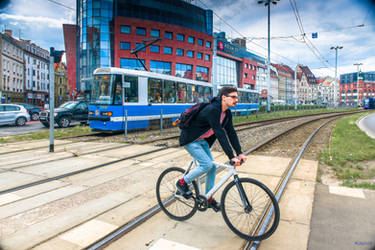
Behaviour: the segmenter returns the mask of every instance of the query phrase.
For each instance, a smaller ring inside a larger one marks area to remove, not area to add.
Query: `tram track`
[[[8,168],[5,170],[0,170],[0,173],[17,170],[22,168],[34,166],[40,164],[45,164],[59,161],[73,158],[77,158],[81,156],[102,152],[110,150],[114,150],[125,147],[129,146],[130,144],[125,145],[113,147],[100,150],[90,151],[92,152],[81,153],[78,155],[67,156],[51,160],[42,161],[15,167],[13,168]],[[271,125],[277,123],[290,120],[289,117],[282,117],[284,118],[279,118],[262,121],[249,122],[245,123],[237,124],[238,126],[237,131],[241,131],[261,127],[267,125]],[[141,145],[148,144],[160,141],[176,139],[180,136],[178,135],[174,135],[161,138],[157,138],[153,140],[150,140],[142,142],[134,143]],[[81,135],[77,137],[93,136],[104,135],[109,135],[105,133],[96,133],[95,134],[91,134]],[[292,120],[296,119],[300,119],[305,118],[300,116],[296,116],[291,118]],[[31,161],[29,159],[25,161],[11,163],[14,164],[18,164]],[[166,144],[160,144],[156,146],[164,146],[168,147]],[[71,135],[71,137],[64,137],[67,138],[78,138]],[[175,145],[169,146],[170,147],[174,147],[178,146],[177,144]],[[246,125],[251,125],[247,127],[243,127]],[[115,134],[110,136],[116,136]]]
[[[64,178],[90,171],[107,166],[131,159],[150,154],[168,149],[169,148],[157,148],[159,149],[152,150],[137,154],[133,155],[127,157],[112,161],[101,164],[75,171],[70,172],[52,177],[29,183],[0,191],[0,195],[1,195],[5,194],[24,189],[35,186],[45,183],[50,182]]]
[[[127,144],[125,145],[119,146],[101,149],[100,150],[96,150],[84,153],[81,153],[78,155],[67,156],[53,159],[54,160],[48,160],[40,162],[31,163],[26,165],[19,166],[11,168],[7,168],[6,170],[0,170],[0,174],[1,173],[9,171],[12,171],[20,169],[27,167],[35,166],[41,164],[46,164],[59,161],[65,160],[73,158],[78,158],[82,156],[98,153],[102,152],[124,148],[130,146],[131,146],[131,144]],[[18,163],[12,163],[15,164],[20,164]]]
[[[292,164],[289,165],[282,175],[274,191],[273,191],[278,202],[283,194],[287,185],[303,154],[311,142],[313,138],[319,131],[322,128],[332,121],[339,117],[334,117],[332,118],[327,118],[328,120],[321,123],[309,136],[305,141],[303,145],[300,149],[292,159]],[[263,212],[259,221],[261,222],[256,227],[252,229],[254,235],[260,234],[264,231],[267,226],[269,219],[272,215],[268,208]],[[241,249],[248,250],[248,249],[255,250],[260,246],[261,242],[259,241],[246,241]]]
[[[158,210],[157,206],[152,209],[147,211],[143,214],[141,216],[137,217],[137,221],[133,220],[129,223],[127,223],[128,227],[123,231],[129,232],[136,228],[131,225],[141,225],[143,222],[143,220],[148,220],[146,219],[150,218],[158,212]],[[77,171],[69,173],[68,174],[72,175],[81,173],[82,172],[89,171],[97,168],[116,163],[120,161],[137,157],[142,156],[142,154],[138,155],[130,156],[129,157],[117,160],[117,161],[110,162],[109,164],[105,164],[97,165],[87,169],[83,169],[82,171]],[[42,183],[59,179],[66,177],[70,177],[68,176],[61,175],[47,179]],[[156,151],[150,152],[146,152],[143,155],[149,154],[155,152],[164,150],[164,148],[160,148],[162,149],[157,149]],[[21,189],[28,188],[28,186],[25,186]],[[35,183],[32,185],[38,185],[43,183],[35,184],[37,183]],[[257,149],[254,145],[254,147],[253,151]],[[262,147],[258,145],[257,147],[261,148]],[[247,153],[251,153],[251,148],[249,152]],[[4,194],[1,191],[0,192],[0,194]],[[121,237],[121,234],[118,236]],[[322,119],[324,118],[320,118],[318,119]],[[8,192],[12,192],[14,191],[10,191]]]
[[[287,129],[257,144],[245,151],[244,154],[249,155],[247,154],[253,153],[285,135],[294,131],[304,126],[315,122],[321,120],[328,120],[311,134],[308,139],[305,143],[301,151],[299,151],[297,155],[293,161],[293,164],[289,167],[287,169],[282,176],[277,186],[276,190],[274,190],[275,196],[280,198],[284,189],[288,182],[290,177],[297,165],[299,160],[303,154],[303,150],[306,148],[313,137],[319,130],[321,128],[329,122],[342,116],[349,115],[356,112],[349,112],[351,113],[339,114],[335,114],[329,117],[322,117],[307,121]],[[99,240],[87,247],[87,249],[93,250],[96,249],[102,249],[109,245],[136,228],[140,226],[153,216],[157,214],[161,209],[157,204],[125,224]],[[245,249],[256,249],[254,243],[255,242],[245,242],[242,248]],[[259,231],[263,226],[262,222],[257,229]],[[259,245],[259,242],[256,244]]]
[[[43,149],[47,148],[49,146],[41,146],[37,147],[33,147],[22,149],[12,151],[4,152],[0,152],[0,155],[4,155],[16,153],[25,152],[34,150]],[[97,140],[97,138],[92,138],[90,139],[78,141],[72,141],[64,143],[58,144],[54,144],[55,148],[57,147],[64,146],[81,142],[89,142]],[[54,140],[62,140],[76,138],[82,137],[89,136],[108,135],[108,133],[101,133],[103,132],[96,134],[88,134],[76,136],[66,137],[62,137]],[[113,136],[115,135],[111,135],[109,136]],[[57,152],[59,151],[54,151]]]

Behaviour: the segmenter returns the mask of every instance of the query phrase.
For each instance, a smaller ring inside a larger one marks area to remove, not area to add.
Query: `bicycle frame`
[[[242,186],[240,182],[238,180],[239,178],[236,170],[234,166],[227,164],[226,164],[215,162],[213,160],[213,164],[220,167],[230,169],[207,194],[204,194],[204,192],[202,192],[202,183],[201,185],[202,180],[202,176],[197,178],[196,181],[199,190],[199,194],[205,197],[206,199],[213,196],[229,179],[232,176],[234,176],[234,180],[237,187],[245,210],[251,211],[253,209],[252,208],[246,196]],[[189,172],[192,167],[196,167],[198,165],[196,160],[193,159],[185,173],[185,175]]]

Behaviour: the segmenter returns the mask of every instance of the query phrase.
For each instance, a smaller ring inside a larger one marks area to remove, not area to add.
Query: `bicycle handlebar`
[[[235,162],[231,160],[230,160],[229,164],[233,166]],[[244,164],[243,163],[243,159],[240,160],[240,165]]]

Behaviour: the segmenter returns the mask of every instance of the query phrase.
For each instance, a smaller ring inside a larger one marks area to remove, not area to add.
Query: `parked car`
[[[23,106],[14,104],[0,104],[0,125],[11,125],[13,124],[19,126],[24,126],[28,120],[29,122],[30,120],[30,116],[27,110]]]
[[[64,128],[69,127],[73,123],[87,124],[88,118],[88,103],[85,101],[69,101],[54,109],[54,119],[56,123],[57,123],[59,127]],[[45,127],[49,127],[50,115],[50,110],[45,110],[40,113],[39,118],[41,122]]]
[[[44,109],[42,108],[34,105],[22,103],[16,103],[17,105],[21,105],[28,110],[30,116],[33,121],[39,120],[39,118],[40,112]]]

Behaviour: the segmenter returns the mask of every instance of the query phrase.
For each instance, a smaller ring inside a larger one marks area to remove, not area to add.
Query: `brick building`
[[[99,67],[117,67],[144,70],[142,63],[151,71],[203,81],[211,82],[213,39],[212,32],[213,12],[180,0],[152,0],[148,1],[126,0],[108,0],[104,1],[86,0],[77,0],[77,26],[64,25],[64,34],[67,57],[70,90],[76,87],[79,91],[89,93],[93,70]],[[154,38],[159,40],[138,53],[141,63],[131,51],[149,44]],[[72,69],[76,68],[76,75]]]

